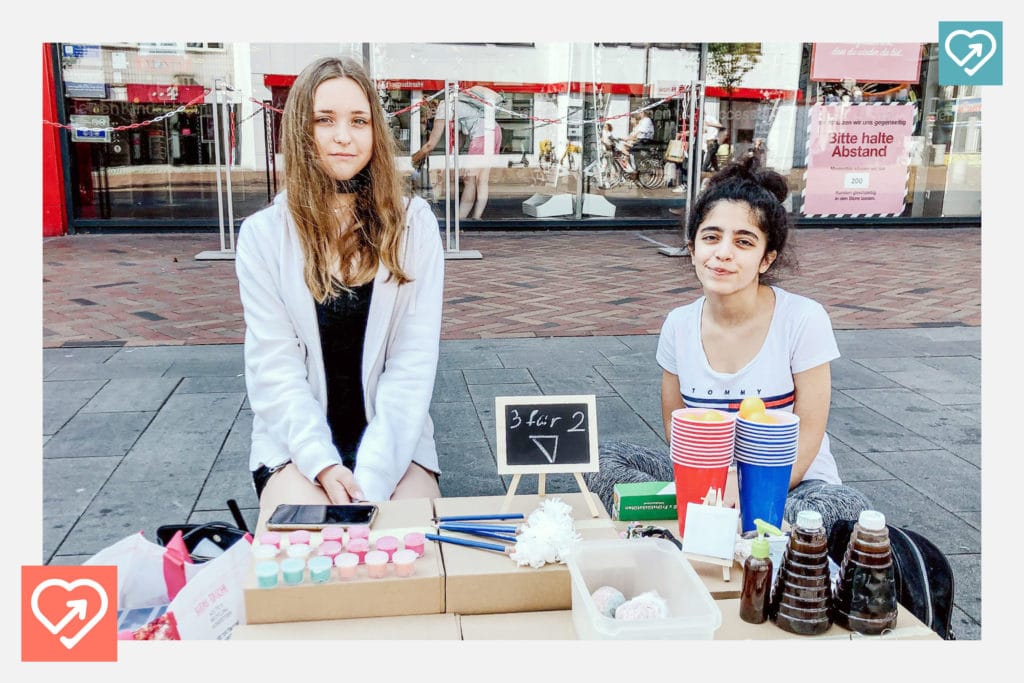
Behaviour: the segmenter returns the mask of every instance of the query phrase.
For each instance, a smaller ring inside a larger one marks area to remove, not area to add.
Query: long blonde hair
[[[352,283],[365,282],[373,277],[381,261],[401,285],[411,281],[400,265],[399,249],[405,226],[405,211],[401,187],[395,163],[396,146],[382,106],[369,76],[359,63],[349,58],[328,57],[315,60],[299,74],[287,97],[282,118],[282,145],[284,157],[288,208],[295,223],[305,258],[304,279],[315,300],[322,303]],[[319,85],[334,78],[350,78],[361,88],[370,104],[373,139],[371,158],[362,174],[368,173],[368,181],[356,192],[354,228],[342,237],[337,229],[338,218],[334,211],[336,182],[320,162],[313,133],[313,108],[314,94]],[[339,283],[331,274],[333,264],[340,264],[343,283]]]

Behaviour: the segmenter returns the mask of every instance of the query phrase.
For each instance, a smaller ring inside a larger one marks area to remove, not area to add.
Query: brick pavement
[[[484,259],[447,261],[443,339],[656,334],[669,309],[695,297],[699,288],[688,257],[673,258],[658,254],[658,246],[639,235],[673,247],[681,244],[677,233],[659,230],[463,232],[459,247],[482,252]],[[198,252],[220,248],[216,233],[177,234],[90,234],[43,239],[43,347],[122,343],[126,346],[241,343],[243,328],[233,261],[196,261]],[[792,243],[800,268],[779,282],[783,287],[819,300],[829,312],[835,329],[884,329],[981,324],[981,229],[898,229],[801,229],[794,232]]]

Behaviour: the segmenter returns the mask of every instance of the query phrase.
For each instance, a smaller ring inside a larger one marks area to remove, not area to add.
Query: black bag
[[[919,533],[904,528],[887,525],[892,550],[897,597],[898,602],[945,640],[955,640],[955,635],[951,628],[954,592],[954,579],[952,569],[945,555],[930,541]],[[835,563],[841,564],[856,520],[839,520],[832,526],[828,541],[828,554]]]
[[[205,540],[211,542],[222,551],[226,550],[243,537],[249,532],[223,522],[210,522],[203,524],[183,524],[163,525],[156,530],[159,545],[166,546],[178,531],[182,532],[184,542],[194,563],[202,563],[214,558],[218,553],[214,555],[207,555],[196,552],[198,545]]]
[[[195,552],[197,547],[204,540],[211,542],[222,551],[226,550],[249,533],[245,520],[237,503],[234,499],[228,499],[227,504],[235,520],[237,527],[224,522],[211,522],[200,524],[171,524],[158,527],[156,532],[159,545],[166,546],[178,531],[182,532],[184,542],[194,563],[203,563],[215,557]]]

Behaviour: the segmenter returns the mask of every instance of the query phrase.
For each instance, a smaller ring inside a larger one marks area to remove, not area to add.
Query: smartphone
[[[372,525],[378,510],[378,505],[361,503],[359,504],[331,505],[310,505],[282,504],[277,507],[268,520],[267,525],[268,530],[282,530],[305,529],[319,530],[327,526],[337,526],[346,527],[354,525]]]

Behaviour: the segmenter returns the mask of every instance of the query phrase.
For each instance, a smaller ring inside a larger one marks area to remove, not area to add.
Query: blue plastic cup
[[[740,504],[741,527],[743,532],[755,530],[755,519],[761,519],[777,527],[781,527],[792,467],[792,463],[776,466],[753,464],[737,460],[736,465]]]

